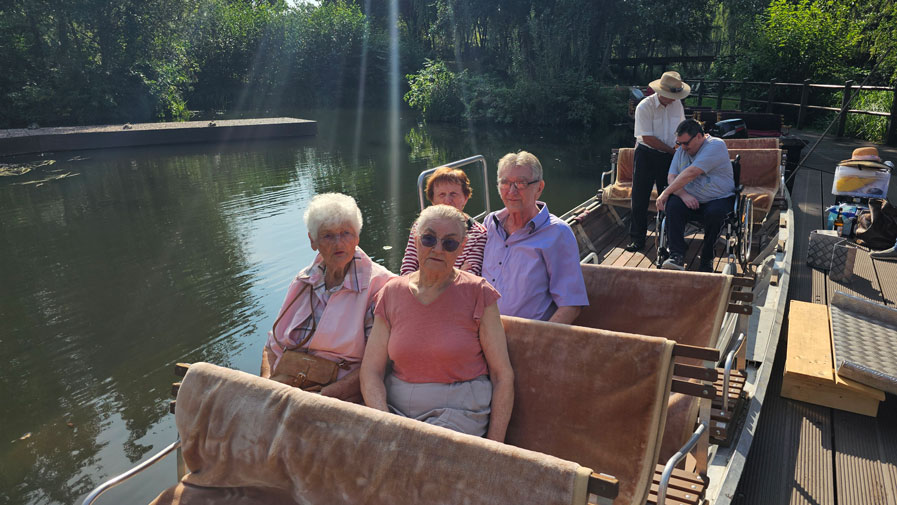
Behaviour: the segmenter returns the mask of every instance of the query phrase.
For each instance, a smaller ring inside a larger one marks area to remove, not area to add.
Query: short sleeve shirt
[[[703,173],[684,187],[685,191],[692,195],[701,203],[723,198],[733,195],[735,187],[732,166],[727,147],[723,140],[715,137],[707,137],[698,152],[693,157],[687,154],[684,149],[677,149],[669,171],[669,175],[677,175],[690,166],[694,166],[700,169]]]
[[[502,223],[508,214],[507,208],[490,214],[486,217],[487,239],[483,265],[483,277],[503,295],[498,304],[501,314],[537,320],[548,320],[560,306],[588,306],[589,302],[581,269],[578,243],[571,228],[564,222],[549,212],[546,203],[536,202],[541,211],[522,228],[508,235]]]
[[[386,322],[390,329],[387,350],[389,358],[393,363],[393,374],[402,381],[413,383],[451,383],[471,380],[489,373],[479,338],[479,325],[485,308],[495,303],[500,297],[499,293],[481,277],[459,270],[454,282],[441,293],[437,299],[426,305],[420,302],[411,291],[409,276],[398,277],[389,281],[379,293],[375,314]]]
[[[661,104],[656,93],[645,98],[637,105],[635,113],[635,125],[634,132],[638,143],[645,145],[642,136],[654,136],[670,147],[675,147],[676,138],[675,131],[678,125],[685,119],[683,106],[680,100],[675,100],[666,106]]]

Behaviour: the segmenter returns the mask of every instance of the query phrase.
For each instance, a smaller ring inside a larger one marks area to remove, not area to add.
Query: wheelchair
[[[753,229],[753,205],[751,199],[743,194],[743,187],[740,183],[741,164],[739,155],[732,161],[733,177],[735,184],[735,202],[732,211],[728,213],[721,228],[721,235],[724,231],[726,238],[725,242],[726,246],[725,256],[733,266],[737,263],[745,273],[749,271],[751,256],[751,248]],[[664,211],[658,211],[656,218],[655,237],[655,244],[657,253],[655,263],[659,269],[670,255],[666,230],[666,217]],[[702,223],[698,221],[690,221],[689,225],[701,227]],[[713,237],[714,242],[720,237]],[[708,241],[708,236],[703,238]]]

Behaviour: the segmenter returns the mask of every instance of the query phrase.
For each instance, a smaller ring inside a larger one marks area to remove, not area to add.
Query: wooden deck
[[[780,394],[786,345],[787,319],[782,329],[773,370],[756,435],[745,463],[744,472],[732,502],[739,504],[802,504],[835,505],[870,504],[897,505],[897,397],[889,394],[880,406],[877,419],[783,398]],[[834,169],[838,161],[848,158],[855,147],[872,144],[849,139],[826,138],[806,161],[795,177],[791,196],[796,228],[789,293],[789,299],[825,304],[835,291],[842,291],[897,307],[897,262],[872,261],[864,248],[858,255],[853,278],[847,282],[834,282],[823,273],[805,265],[809,230],[824,228],[822,210],[835,203],[831,191]],[[646,250],[630,254],[623,249],[629,240],[627,227],[618,225],[608,214],[584,231],[592,238],[598,263],[655,269],[654,224],[650,221]],[[697,270],[702,236],[699,230],[693,230],[686,260],[688,270]],[[804,157],[819,135],[814,133],[791,132],[809,142],[803,153]],[[897,160],[897,149],[877,146],[884,159]],[[725,263],[718,243],[715,269],[721,271]],[[897,201],[897,180],[892,180],[889,190],[890,201]],[[626,222],[627,210],[617,208],[617,212]],[[574,216],[584,209],[574,209]]]
[[[780,394],[786,345],[787,325],[782,332],[770,383],[756,435],[733,503],[820,504],[897,504],[897,397],[889,394],[879,408],[878,418],[873,418],[783,398]],[[853,140],[831,140],[825,139],[797,174],[791,197],[796,219],[796,241],[791,273],[789,299],[825,304],[835,291],[843,291],[892,306],[897,305],[897,263],[871,260],[864,249],[858,255],[853,278],[847,283],[834,282],[823,273],[805,266],[807,239],[810,230],[824,228],[822,210],[835,202],[831,192],[834,168],[838,161],[849,157],[853,148],[868,144]],[[877,145],[884,159],[897,160],[897,150]],[[892,180],[889,190],[890,201],[897,201],[897,181]],[[797,132],[804,138],[815,142],[816,135]]]

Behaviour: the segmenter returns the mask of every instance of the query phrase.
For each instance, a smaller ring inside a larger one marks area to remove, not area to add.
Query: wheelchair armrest
[[[744,186],[739,184],[735,188],[735,192],[738,196],[739,195],[743,192],[744,188]]]

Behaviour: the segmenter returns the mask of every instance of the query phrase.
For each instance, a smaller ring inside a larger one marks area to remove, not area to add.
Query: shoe
[[[890,248],[880,251],[871,252],[869,255],[872,258],[882,260],[897,260],[897,245]]]
[[[641,242],[641,243],[633,241],[624,248],[626,252],[636,252],[641,251],[644,247],[645,246],[644,242]]]
[[[677,270],[681,271],[685,269],[685,264],[683,255],[673,253],[662,265],[661,269],[673,270]]]

